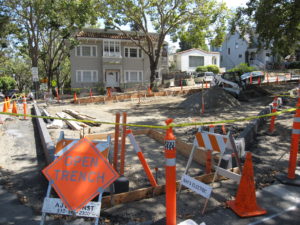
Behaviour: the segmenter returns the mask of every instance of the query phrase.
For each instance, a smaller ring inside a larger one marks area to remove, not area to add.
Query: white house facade
[[[199,66],[215,65],[219,67],[220,67],[220,53],[218,52],[210,52],[199,49],[194,48],[192,49],[187,50],[179,52],[178,52],[172,55],[173,64],[175,65],[176,70],[183,71],[190,73],[195,72],[196,68]]]
[[[133,87],[137,85],[146,84],[150,83],[150,65],[148,56],[128,38],[128,36],[119,31],[113,30],[89,29],[84,29],[78,33],[76,37],[80,43],[80,44],[70,51],[71,71],[71,87],[73,88],[96,87],[102,85],[105,87],[121,87],[119,88]],[[168,73],[168,64],[167,45],[165,45],[162,51],[156,74],[157,81],[161,80],[162,74]],[[144,36],[136,36],[135,32],[125,31],[134,38],[139,38],[142,43]],[[155,34],[150,34],[151,38],[155,41],[158,36]]]
[[[225,67],[227,70],[232,68],[242,63],[247,63],[248,65],[257,67],[259,69],[264,69],[275,60],[272,55],[270,49],[258,49],[256,42],[251,42],[250,37],[246,35],[242,37],[238,31],[233,34],[228,34],[225,40],[222,45],[221,52],[221,67]]]

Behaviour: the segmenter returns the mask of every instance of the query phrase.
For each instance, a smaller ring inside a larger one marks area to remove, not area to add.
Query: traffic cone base
[[[243,217],[251,217],[256,216],[263,215],[267,213],[266,210],[265,210],[258,206],[257,205],[255,210],[245,211],[242,209],[237,205],[235,200],[231,200],[233,201],[227,201],[226,203],[238,216]]]
[[[17,110],[16,102],[15,101],[13,102],[12,113],[18,114],[16,113],[18,113]]]
[[[229,201],[227,201],[227,204],[238,216],[243,217],[249,217],[262,215],[268,213],[263,209],[257,205],[254,180],[254,175],[252,161],[252,156],[250,152],[248,152],[246,156],[246,159],[242,173],[241,181],[240,182],[235,200]]]

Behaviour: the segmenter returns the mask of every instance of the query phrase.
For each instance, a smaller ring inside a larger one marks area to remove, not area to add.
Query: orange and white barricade
[[[180,186],[178,191],[180,194],[181,187],[183,185],[194,191],[204,197],[206,200],[202,213],[204,213],[207,204],[212,192],[213,184],[216,178],[217,174],[224,176],[235,181],[239,183],[241,175],[226,170],[220,167],[220,164],[223,156],[227,153],[227,148],[230,153],[233,152],[241,172],[241,167],[238,155],[238,153],[235,141],[230,133],[227,135],[223,135],[204,131],[203,132],[201,126],[196,134],[193,145],[193,147],[190,154],[185,171],[182,177]],[[203,148],[207,151],[211,151],[211,152],[215,151],[220,153],[219,160],[217,166],[215,166],[215,171],[212,182],[212,186],[203,183],[187,175],[189,169],[194,155],[195,150],[199,148]]]

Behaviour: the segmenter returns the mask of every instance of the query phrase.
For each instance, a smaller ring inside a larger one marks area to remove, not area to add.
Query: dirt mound
[[[209,111],[222,110],[227,110],[236,107],[240,106],[240,102],[235,98],[231,95],[223,90],[223,89],[218,87],[214,87],[207,90],[204,90],[203,95],[205,107],[205,112]],[[187,109],[191,111],[199,112],[201,108],[202,104],[202,93],[196,93],[194,94],[189,96],[182,102],[178,105],[178,107]]]
[[[246,87],[248,88],[244,91],[243,92],[244,96],[248,98],[254,98],[266,96],[270,95],[272,94],[263,88],[255,85],[251,85]]]

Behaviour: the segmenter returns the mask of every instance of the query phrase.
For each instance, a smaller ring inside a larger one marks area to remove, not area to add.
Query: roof
[[[84,29],[79,32],[76,35],[77,38],[86,38],[105,39],[114,39],[129,40],[132,38],[135,40],[146,40],[145,34],[141,32],[127,31],[112,30],[96,29]],[[158,41],[158,34],[153,33],[149,33],[149,35],[152,41]]]
[[[211,52],[196,48],[191,48],[193,49],[190,49],[183,51],[175,53],[176,54],[183,54],[188,52],[195,51],[195,50],[200,51],[207,54],[221,54],[218,52]]]

